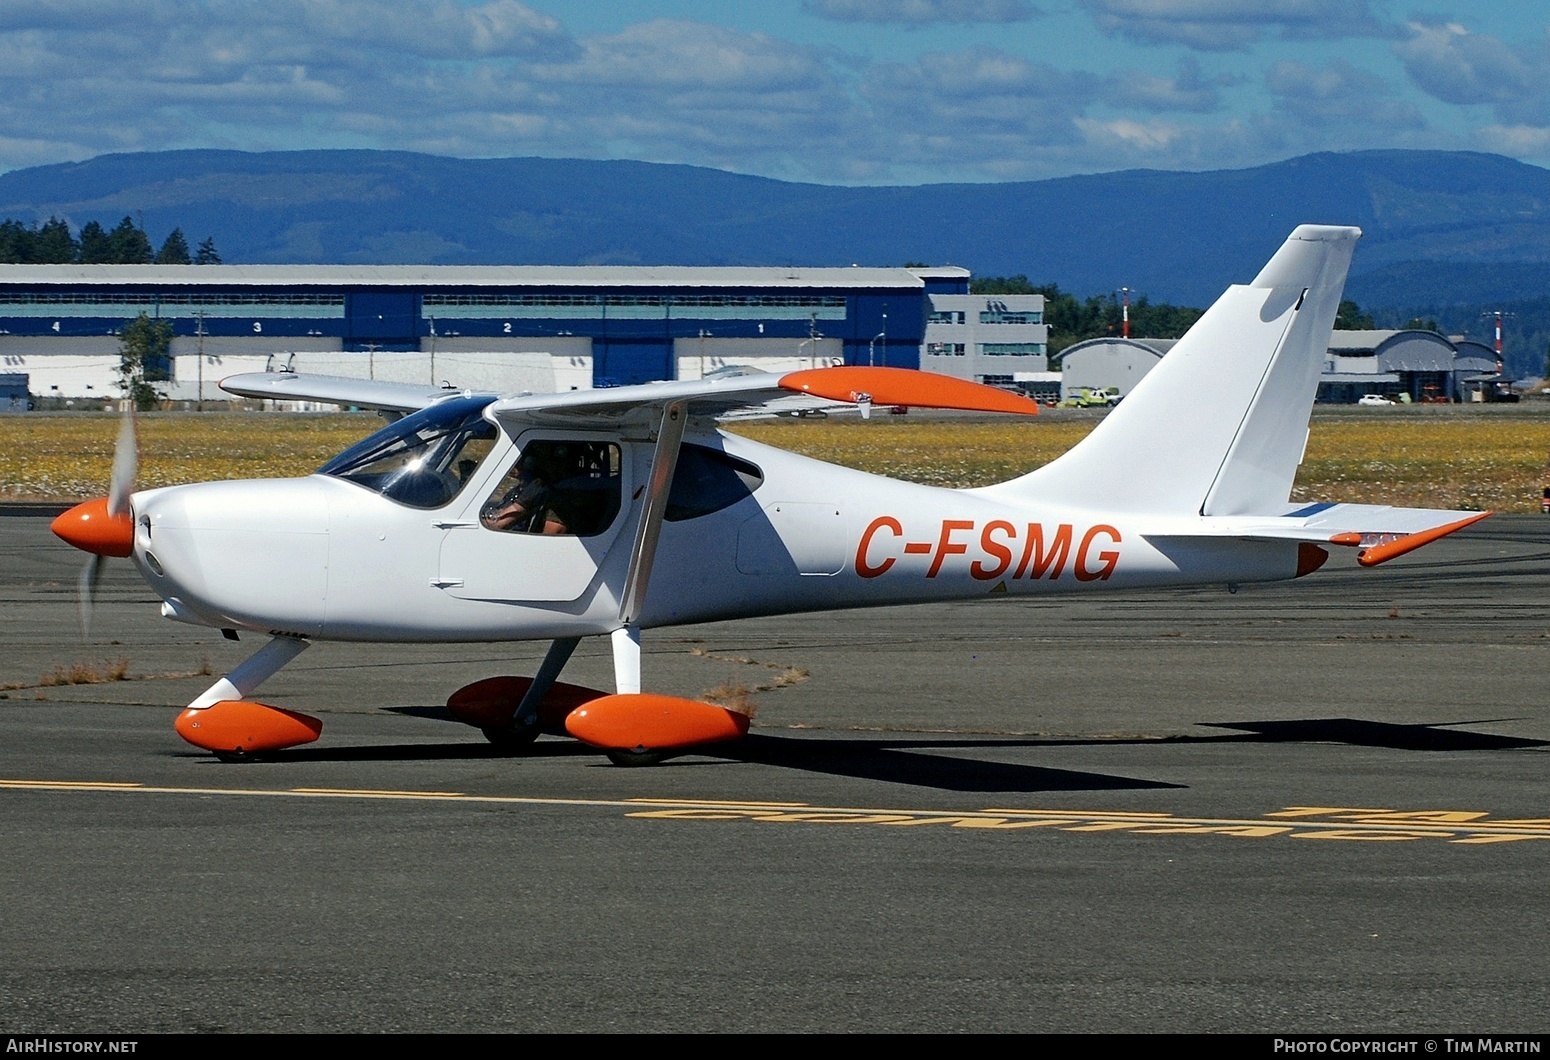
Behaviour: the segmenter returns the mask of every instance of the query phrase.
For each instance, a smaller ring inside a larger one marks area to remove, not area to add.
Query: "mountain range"
[[[528,158],[463,159],[387,151],[248,152],[187,150],[99,156],[88,161],[26,168],[0,175],[0,216],[32,222],[59,215],[74,225],[134,216],[157,242],[176,226],[194,243],[211,235],[227,263],[848,265],[959,264],[981,275],[1023,275],[1085,297],[1127,287],[1154,300],[1205,306],[1229,283],[1250,279],[1293,227],[1306,222],[1359,225],[1363,231],[1348,294],[1390,327],[1413,315],[1473,321],[1485,310],[1508,309],[1519,319],[1512,355],[1539,373],[1550,316],[1550,170],[1482,153],[1394,150],[1314,154],[1247,169],[1188,173],[1138,170],[1030,182],[842,187],[787,182],[691,166],[622,161]]]

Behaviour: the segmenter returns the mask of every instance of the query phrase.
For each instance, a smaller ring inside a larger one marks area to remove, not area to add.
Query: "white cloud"
[[[1113,168],[1212,168],[1259,163],[1301,151],[1364,146],[1454,146],[1377,75],[1339,60],[1276,63],[1251,81],[1240,58],[1184,59],[1170,72],[1153,64],[1105,75],[1081,69],[1081,55],[1047,63],[1006,48],[973,45],[889,62],[701,22],[658,19],[604,34],[574,36],[566,26],[513,0],[402,0],[396,5],[336,0],[0,0],[0,168],[80,158],[101,152],[215,146],[243,148],[376,147],[469,156],[544,155],[682,162],[802,180],[885,181],[1033,178]],[[1506,85],[1487,83],[1505,44],[1443,26],[1419,24],[1395,48],[1413,79],[1428,81],[1439,100],[1482,102],[1494,108],[1504,145],[1535,143],[1536,130],[1550,125],[1537,84],[1545,63],[1529,48],[1508,49]],[[1289,0],[1274,8],[1241,0],[1083,0],[1096,14],[1129,19],[1118,33],[1167,17],[1230,41],[1310,31],[1325,0]],[[930,11],[992,14],[1002,7],[928,4]],[[957,29],[929,41],[961,39]]]
[[[1537,92],[1547,72],[1543,61],[1532,65],[1514,49],[1497,38],[1472,33],[1457,23],[1431,24],[1411,21],[1409,38],[1396,44],[1394,50],[1411,78],[1422,90],[1444,102],[1455,104],[1501,103],[1518,101]]]
[[[1331,38],[1378,35],[1390,32],[1372,10],[1375,0],[1279,0],[1274,4],[1259,0],[1080,0],[1104,32],[1150,43],[1173,43],[1204,51],[1224,51],[1240,49],[1267,35],[1288,38]]]
[[[1131,107],[1152,112],[1180,112],[1209,113],[1218,109],[1221,103],[1219,89],[1238,83],[1240,79],[1232,76],[1204,77],[1197,61],[1187,57],[1180,65],[1179,73],[1174,79],[1137,71],[1130,71],[1117,76],[1113,87],[1107,94],[1107,102],[1116,107]]]
[[[1375,139],[1401,131],[1423,129],[1427,124],[1415,104],[1392,98],[1392,89],[1378,77],[1340,61],[1321,68],[1289,60],[1273,63],[1264,80],[1279,111],[1295,118],[1335,144],[1344,139],[1371,142]]]
[[[1476,130],[1475,135],[1479,149],[1496,153],[1504,153],[1520,158],[1550,159],[1550,127],[1522,125],[1511,126],[1491,125]]]
[[[836,21],[887,24],[923,25],[937,23],[1003,23],[1027,21],[1041,12],[1026,0],[803,0],[802,8],[805,13]]]

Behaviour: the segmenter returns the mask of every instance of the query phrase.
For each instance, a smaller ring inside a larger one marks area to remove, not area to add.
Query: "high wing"
[[[864,414],[874,405],[1036,414],[1039,406],[1027,398],[971,382],[909,369],[841,366],[784,373],[737,374],[591,390],[503,397],[492,405],[491,412],[501,422],[598,426],[682,402],[691,417],[717,418],[751,412],[764,414],[859,405]],[[447,398],[468,393],[459,389],[284,372],[236,375],[220,381],[221,388],[236,395],[263,399],[320,401],[400,413],[416,411]]]
[[[925,372],[898,368],[838,366],[785,373],[760,373],[652,383],[606,389],[502,398],[490,410],[500,422],[513,422],[578,425],[624,419],[639,413],[681,404],[690,418],[718,418],[750,411],[767,413],[808,408],[859,406],[864,415],[873,405],[1036,414],[1039,406],[1030,399],[976,383]]]
[[[286,372],[265,372],[231,376],[219,381],[221,389],[239,396],[271,400],[324,402],[402,414],[419,410],[444,399],[466,393],[455,388]]]

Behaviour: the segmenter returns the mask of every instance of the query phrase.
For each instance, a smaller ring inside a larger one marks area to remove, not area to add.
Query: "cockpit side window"
[[[761,470],[753,464],[719,450],[687,442],[681,447],[664,516],[667,521],[682,521],[701,517],[726,508],[752,494],[764,482]]]
[[[480,517],[484,527],[503,532],[591,537],[605,532],[620,510],[622,487],[621,453],[617,443],[564,440],[531,440],[481,508]]]
[[[346,479],[407,506],[423,509],[438,509],[456,498],[494,446],[498,436],[497,428],[483,418],[483,411],[493,397],[447,399],[395,422],[356,444],[320,468],[318,473]]]

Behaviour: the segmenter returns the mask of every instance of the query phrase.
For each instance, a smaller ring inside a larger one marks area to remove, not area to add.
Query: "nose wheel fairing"
[[[193,701],[177,718],[173,728],[187,742],[225,758],[239,758],[316,741],[322,731],[321,719],[247,699],[262,683],[310,646],[304,638],[280,635],[275,637]]]

